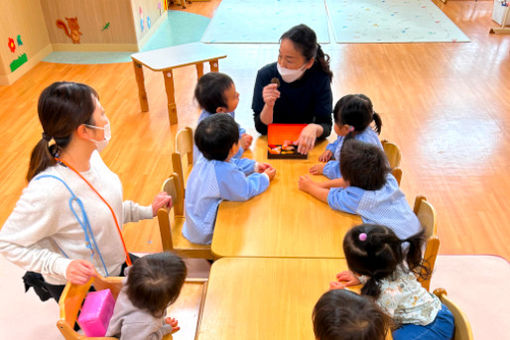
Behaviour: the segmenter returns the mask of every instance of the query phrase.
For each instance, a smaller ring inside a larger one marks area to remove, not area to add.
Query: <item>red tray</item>
[[[272,147],[277,146],[282,146],[285,141],[297,141],[303,129],[308,124],[270,124],[268,127],[268,151],[267,155],[268,159],[307,159],[307,155],[304,155],[297,152],[297,145],[294,151],[295,152],[287,153],[274,154],[269,151]]]

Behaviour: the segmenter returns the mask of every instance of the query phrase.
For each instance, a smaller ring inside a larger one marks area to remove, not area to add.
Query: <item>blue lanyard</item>
[[[69,205],[70,209],[75,217],[82,228],[85,236],[86,246],[91,252],[91,258],[93,261],[94,255],[94,248],[98,255],[104,268],[106,276],[109,276],[106,266],[92,231],[84,206],[82,202],[74,193],[70,188],[65,181],[58,177],[53,175],[40,175],[35,178],[36,181],[42,178],[54,178],[63,183],[66,188],[70,192],[71,196],[69,200]],[[75,201],[78,205],[81,212],[81,219],[80,217],[74,208],[73,204]],[[67,254],[61,249],[60,249],[64,255],[64,256],[68,258]]]

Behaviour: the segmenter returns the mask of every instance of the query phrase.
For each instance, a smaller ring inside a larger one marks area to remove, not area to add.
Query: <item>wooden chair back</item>
[[[165,192],[172,197],[172,205],[176,216],[184,216],[184,195],[183,188],[181,185],[182,183],[178,174],[174,172],[174,173],[169,176],[164,182],[161,187],[161,191]]]
[[[193,148],[194,144],[193,139],[193,130],[189,127],[185,127],[177,132],[175,139],[175,152],[172,153],[172,163],[173,171],[177,173],[180,177],[181,186],[184,191],[185,185],[186,176],[189,172],[193,164]],[[186,162],[183,162],[183,157],[186,156]],[[187,166],[184,169],[184,163]]]
[[[425,196],[417,196],[415,202],[414,211],[425,231],[425,246],[423,260],[429,269],[431,274],[433,272],[440,244],[440,241],[437,235],[437,218],[435,209],[427,200]],[[419,279],[422,285],[425,289],[429,290],[430,286],[431,275],[427,280]]]
[[[401,168],[397,167],[394,167],[391,172],[392,174],[395,178],[399,186],[400,186],[400,184],[402,176],[402,172]]]
[[[471,326],[468,319],[466,314],[451,300],[447,296],[446,290],[439,288],[434,290],[434,294],[439,297],[439,298],[444,305],[446,305],[453,315],[454,319],[455,328],[454,333],[453,340],[472,340],[474,339],[472,331]]]
[[[401,152],[398,146],[394,143],[390,142],[386,140],[382,140],[381,142],[383,146],[384,151],[388,160],[389,164],[392,169],[400,166],[401,156]]]
[[[161,238],[164,251],[172,251],[181,256],[186,257],[198,258],[213,259],[210,245],[195,244],[186,239],[182,234],[182,228],[185,220],[184,213],[184,206],[183,191],[180,187],[179,175],[174,173],[163,183],[162,190],[168,193],[172,198],[173,206],[171,209],[163,208],[159,209],[157,214]],[[173,223],[172,224],[170,215],[172,208],[174,211]]]

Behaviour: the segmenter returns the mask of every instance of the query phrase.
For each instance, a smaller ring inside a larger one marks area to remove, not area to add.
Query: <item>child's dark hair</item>
[[[196,129],[194,139],[198,149],[208,160],[216,160],[223,161],[227,159],[230,150],[234,144],[238,143],[239,139],[239,129],[237,124],[231,116],[227,114],[215,114],[206,118],[199,123]]]
[[[232,79],[226,74],[218,72],[209,72],[201,77],[196,85],[194,95],[200,106],[203,109],[210,113],[216,113],[217,108],[222,107],[227,107],[225,93],[234,83]]]
[[[380,115],[373,111],[373,106],[371,100],[363,94],[350,94],[342,97],[336,104],[334,108],[334,117],[336,125],[344,125],[346,124],[351,126],[355,129],[347,135],[347,138],[352,137],[358,133],[360,133],[366,129],[373,120],[375,123],[375,131],[380,134],[382,126],[382,121]]]
[[[70,82],[55,82],[43,90],[39,98],[38,105],[38,114],[41,125],[43,129],[42,137],[33,149],[30,158],[29,168],[26,176],[27,182],[47,168],[56,164],[54,157],[67,147],[71,139],[72,134],[80,125],[85,124],[93,125],[92,116],[96,106],[94,98],[98,98],[97,92],[89,86],[85,84]],[[55,141],[50,145],[51,140]]]
[[[164,252],[148,255],[137,259],[129,269],[127,280],[127,294],[129,299],[134,306],[140,309],[145,310],[155,317],[161,317],[164,313],[167,307],[175,301],[178,297],[185,280],[187,274],[187,270],[184,262],[180,257],[170,252]]]
[[[369,280],[364,285],[361,291],[363,295],[371,296],[376,299],[380,296],[380,281],[388,277],[394,273],[398,266],[403,265],[404,260],[407,264],[407,269],[414,273],[421,278],[425,278],[430,275],[430,271],[423,264],[421,247],[424,241],[424,230],[404,240],[400,240],[390,228],[384,226],[371,224],[363,224],[354,227],[348,231],[344,238],[343,244],[343,248],[349,269],[356,274],[369,276]],[[403,243],[406,247],[403,251]]]
[[[344,141],[340,153],[340,170],[344,180],[348,181],[349,185],[361,188],[365,190],[377,190],[382,188],[386,182],[386,176],[391,170],[383,150],[375,145],[367,143],[354,139],[349,139]]]
[[[313,57],[320,64],[322,71],[328,75],[331,81],[333,77],[333,73],[330,69],[329,60],[329,55],[325,54],[324,53],[321,47],[317,42],[317,38],[315,32],[309,27],[303,24],[301,24],[291,28],[280,37],[280,41],[284,39],[288,39],[292,41],[296,49],[300,51],[307,61],[311,60]]]
[[[315,336],[317,340],[384,340],[390,327],[390,319],[376,304],[372,299],[357,294],[345,289],[331,290],[322,295],[315,305],[312,317]]]

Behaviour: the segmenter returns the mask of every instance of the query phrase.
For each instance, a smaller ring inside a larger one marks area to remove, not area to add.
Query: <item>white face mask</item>
[[[299,79],[303,75],[306,70],[304,64],[301,68],[297,69],[289,69],[281,67],[279,63],[277,63],[277,69],[283,80],[288,83],[291,83]]]
[[[95,129],[99,129],[104,131],[104,139],[100,141],[98,141],[91,139],[89,140],[92,142],[96,145],[96,149],[100,152],[103,151],[108,144],[110,139],[111,139],[111,132],[109,120],[107,120],[107,124],[103,127],[99,127],[91,125],[85,124],[87,127]]]

